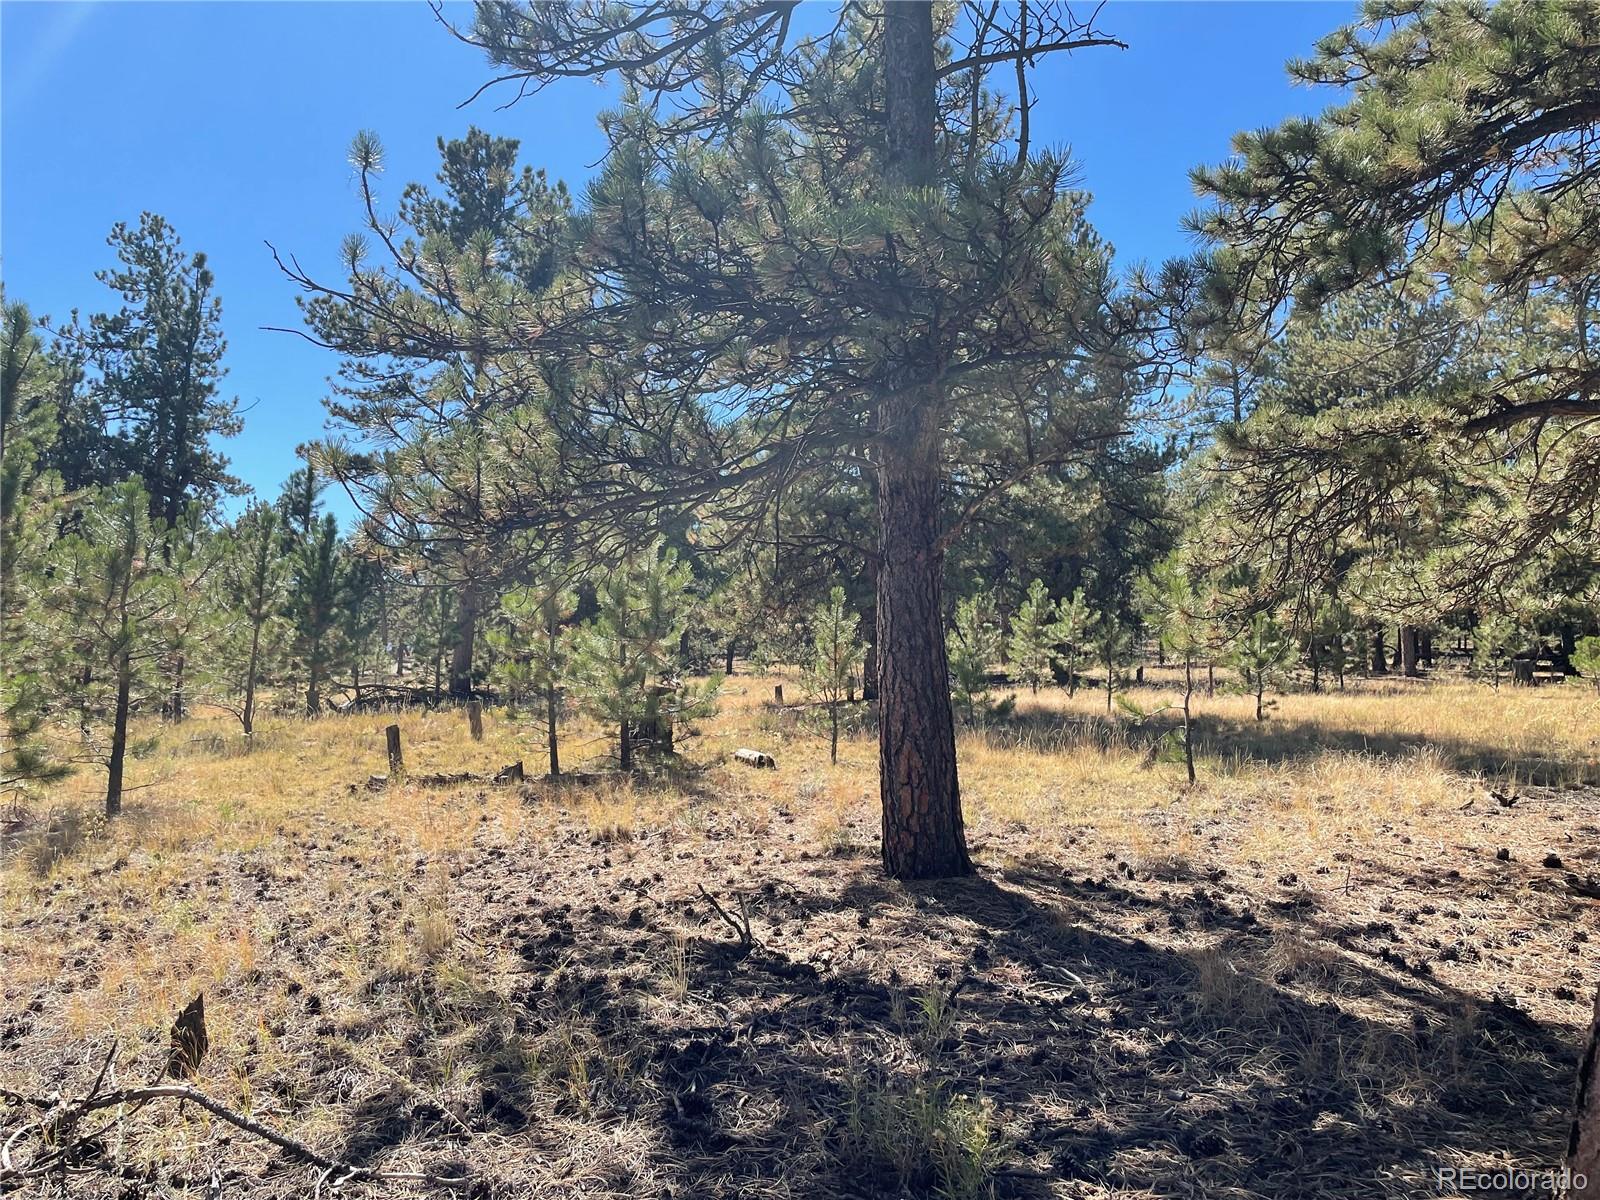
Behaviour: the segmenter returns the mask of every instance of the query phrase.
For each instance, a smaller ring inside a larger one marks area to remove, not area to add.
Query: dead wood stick
[[[460,1185],[469,1181],[463,1177],[434,1175],[424,1172],[385,1170],[358,1166],[323,1154],[242,1114],[188,1085],[156,1085],[147,1087],[124,1089],[53,1105],[46,1101],[17,1096],[32,1106],[66,1110],[79,1117],[91,1111],[128,1104],[142,1105],[154,1100],[169,1099],[192,1102],[221,1119],[331,1173],[334,1178],[341,1180],[358,1178],[394,1182],[424,1182],[446,1185]],[[7,1167],[0,1179],[25,1178],[45,1168],[64,1152],[59,1150],[42,1163],[23,1168]],[[23,1127],[6,1143],[8,1148],[28,1126]]]
[[[737,934],[741,947],[748,948],[755,944],[750,925],[750,920],[741,899],[741,913],[742,921],[731,916],[714,895],[702,885],[697,885],[700,895],[708,901],[717,913]]]

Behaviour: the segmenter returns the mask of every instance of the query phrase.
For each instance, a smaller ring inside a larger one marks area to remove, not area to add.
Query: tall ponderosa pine
[[[1106,249],[1084,225],[1082,197],[1062,190],[1066,160],[1030,144],[1027,70],[1049,52],[1113,43],[1054,2],[959,15],[946,37],[926,2],[849,8],[832,34],[790,45],[791,4],[481,4],[474,29],[464,33],[528,91],[562,77],[620,75],[633,102],[606,121],[612,152],[589,196],[588,236],[566,307],[528,319],[519,366],[545,391],[576,479],[530,500],[526,521],[553,525],[720,501],[755,525],[796,475],[871,459],[877,508],[876,654],[884,863],[890,875],[911,878],[970,873],[960,805],[943,623],[943,557],[967,518],[987,497],[1083,448],[1094,395],[1131,393],[1144,310],[1116,291]],[[986,82],[999,69],[1024,101],[1013,121]],[[1001,421],[1014,432],[1003,444],[986,436]],[[946,470],[947,453],[965,464],[959,475]]]
[[[112,481],[131,474],[143,479],[155,517],[170,527],[176,525],[190,500],[208,503],[239,488],[212,441],[237,433],[241,427],[234,401],[219,394],[225,345],[221,332],[221,304],[204,254],[185,255],[174,229],[159,215],[143,213],[136,229],[118,222],[108,239],[121,264],[96,276],[124,300],[115,313],[92,315],[84,325],[76,317],[61,338],[89,369],[83,383],[103,429],[107,470]]]
[[[456,627],[449,652],[448,689],[457,698],[471,693],[479,620],[494,611],[497,577],[507,566],[500,545],[510,527],[499,499],[505,475],[530,471],[530,421],[517,411],[526,398],[497,360],[518,311],[555,281],[568,241],[569,198],[564,187],[517,163],[518,142],[473,129],[462,140],[439,140],[439,191],[414,183],[403,189],[397,216],[380,215],[375,188],[384,161],[377,136],[364,132],[351,149],[362,187],[367,232],[398,266],[389,274],[367,262],[367,236],[348,237],[342,249],[349,283],[338,290],[316,292],[303,308],[315,338],[342,354],[339,383],[329,407],[336,426],[357,435],[361,449],[331,448],[325,461],[366,515],[374,542],[423,558],[432,573],[453,585]]]
[[[1520,572],[1529,553],[1581,553],[1596,535],[1600,490],[1600,329],[1590,315],[1600,282],[1600,106],[1595,99],[1600,63],[1600,6],[1567,0],[1513,0],[1492,4],[1402,0],[1370,0],[1356,22],[1321,39],[1314,56],[1290,64],[1291,74],[1304,83],[1338,89],[1339,100],[1319,118],[1294,118],[1275,128],[1237,135],[1233,161],[1193,173],[1197,187],[1215,202],[1193,222],[1215,244],[1211,299],[1228,327],[1247,337],[1289,306],[1304,312],[1357,285],[1392,282],[1460,301],[1464,329],[1489,338],[1484,371],[1421,408],[1418,421],[1390,421],[1383,435],[1392,453],[1425,461],[1436,443],[1476,462],[1495,464],[1503,496],[1481,508],[1470,531],[1479,545],[1463,574],[1469,584]],[[1336,460],[1326,445],[1310,448],[1330,468]],[[1511,327],[1513,339],[1494,346],[1499,327]]]

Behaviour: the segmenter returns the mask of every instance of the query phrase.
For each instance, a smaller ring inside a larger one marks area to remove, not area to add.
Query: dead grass
[[[486,1194],[776,1196],[1418,1195],[1437,1166],[1553,1165],[1600,929],[1598,907],[1565,884],[1599,867],[1600,725],[1590,692],[1402,683],[1287,698],[1261,726],[1242,696],[1199,700],[1200,785],[1144,751],[1158,731],[1105,716],[1103,694],[1024,696],[1013,720],[959,733],[964,799],[982,881],[910,888],[877,877],[876,745],[860,731],[829,766],[824,732],[800,710],[771,710],[772,679],[734,676],[719,716],[682,740],[689,766],[655,778],[571,786],[354,789],[383,767],[383,726],[398,718],[412,774],[541,763],[536,734],[488,713],[485,741],[472,743],[458,712],[269,722],[249,754],[226,721],[204,717],[160,733],[155,751],[134,763],[124,817],[97,823],[99,777],[86,772],[56,789],[10,837],[0,880],[0,1084],[31,1090],[83,1087],[114,1037],[129,1081],[158,1071],[172,1014],[204,990],[212,1041],[199,1086],[349,1161],[469,1170]],[[178,1193],[219,1163],[240,1193],[291,1196],[310,1186],[305,1169],[235,1140],[201,1117],[150,1111],[129,1119],[112,1153],[132,1175],[82,1177],[82,1195]],[[747,900],[758,948],[739,948],[696,889]],[[561,750],[573,767],[602,754],[601,730],[575,724]],[[741,744],[771,751],[779,769],[753,772],[726,762]],[[1148,708],[1171,693],[1156,680],[1134,698]]]

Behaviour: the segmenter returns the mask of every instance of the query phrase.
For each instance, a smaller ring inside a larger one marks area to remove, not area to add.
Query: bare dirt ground
[[[851,738],[836,769],[803,714],[765,709],[771,681],[735,677],[722,715],[686,744],[686,763],[648,783],[349,789],[382,763],[382,716],[283,723],[248,757],[210,740],[223,726],[193,721],[141,764],[148,783],[113,830],[58,828],[50,851],[42,811],[14,829],[5,869],[0,1089],[84,1093],[116,1041],[115,1083],[134,1086],[160,1076],[173,1015],[204,990],[211,1044],[194,1085],[261,1123],[355,1166],[425,1172],[453,1183],[344,1182],[344,1193],[616,1197],[1404,1197],[1454,1195],[1438,1168],[1546,1170],[1560,1163],[1579,1043],[1600,972],[1600,797],[1592,700],[1465,688],[1289,699],[1260,732],[1234,696],[1209,702],[1201,786],[1189,792],[1168,763],[1147,764],[1138,729],[1095,723],[1093,696],[1046,697],[1006,726],[964,735],[961,747],[977,879],[913,885],[886,882],[876,864],[871,741]],[[22,1195],[294,1197],[335,1190],[336,1177],[194,1108],[159,1102],[125,1114],[73,1154],[71,1169],[12,1183]],[[525,731],[496,715],[484,744],[467,743],[459,714],[404,715],[412,769],[483,769],[517,756],[538,762]],[[0,1104],[0,1142],[18,1131],[17,1166],[41,1152],[26,1105]],[[1363,753],[1347,743],[1386,703],[1389,743]],[[772,750],[780,769],[758,773],[725,761],[736,744]]]

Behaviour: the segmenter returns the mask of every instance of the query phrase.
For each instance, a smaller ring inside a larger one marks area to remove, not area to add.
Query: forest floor
[[[1288,696],[1258,725],[1244,696],[1200,701],[1201,783],[1145,752],[1152,730],[1105,714],[1103,693],[1021,695],[1016,715],[961,734],[962,781],[977,877],[911,886],[885,880],[876,861],[876,744],[856,730],[832,767],[810,709],[771,707],[772,677],[730,677],[720,715],[683,740],[680,764],[630,783],[365,787],[383,767],[383,725],[399,720],[412,774],[541,765],[537,731],[493,710],[478,744],[458,711],[276,721],[243,754],[236,730],[208,714],[165,730],[134,766],[124,814],[108,828],[91,818],[102,776],[86,770],[9,825],[0,873],[0,1090],[87,1093],[116,1043],[106,1086],[138,1086],[161,1076],[174,1014],[203,991],[210,1045],[193,1085],[222,1103],[331,1157],[366,1168],[423,1172],[463,1183],[344,1182],[343,1194],[580,1197],[1408,1197],[1457,1195],[1439,1169],[1543,1171],[1560,1164],[1578,1053],[1600,969],[1600,715],[1592,691],[1354,682],[1349,692]],[[333,1192],[336,1177],[193,1106],[159,1102],[125,1112],[75,1154],[75,1169],[25,1181],[28,1195],[293,1197]],[[21,1168],[42,1152],[25,1105],[0,1102],[0,1133]],[[601,752],[600,730],[576,726],[565,748],[570,766]],[[772,752],[778,769],[756,771],[728,761],[739,745]],[[1156,673],[1135,700],[1150,708],[1173,694]]]

